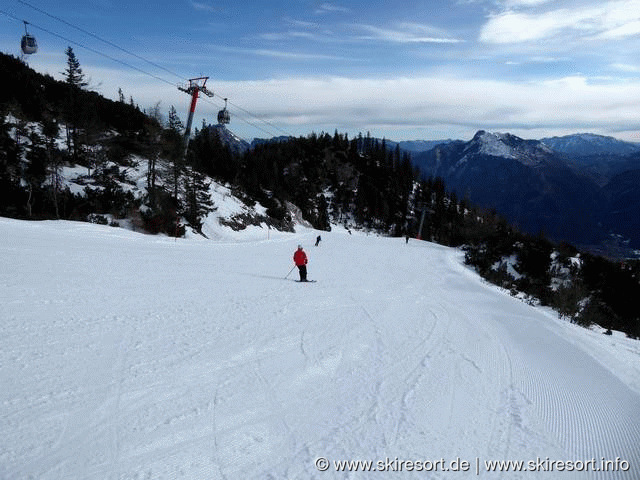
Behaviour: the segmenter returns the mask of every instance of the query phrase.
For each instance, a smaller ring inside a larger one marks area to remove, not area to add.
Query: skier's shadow
[[[277,280],[286,281],[293,280],[290,278],[280,277],[267,275],[263,275],[246,273],[240,273],[240,275],[247,276],[255,278],[258,278],[272,280]]]

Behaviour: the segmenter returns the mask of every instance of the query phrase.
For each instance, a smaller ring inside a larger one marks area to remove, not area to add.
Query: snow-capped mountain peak
[[[475,142],[479,143],[480,153],[499,157],[516,158],[514,150],[507,142],[509,141],[509,134],[499,133],[494,133],[483,131],[479,131],[473,139],[472,144]]]
[[[538,141],[534,140],[526,140],[508,133],[493,133],[479,130],[468,145],[466,150],[470,152],[496,157],[501,157],[516,160],[524,165],[531,166],[539,165],[544,160],[553,155],[553,151],[549,147]]]

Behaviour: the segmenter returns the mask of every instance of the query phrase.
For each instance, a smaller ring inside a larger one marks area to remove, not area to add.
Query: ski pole
[[[287,275],[286,274],[285,279],[289,278],[288,277],[294,269],[296,267],[295,263],[294,265]]]

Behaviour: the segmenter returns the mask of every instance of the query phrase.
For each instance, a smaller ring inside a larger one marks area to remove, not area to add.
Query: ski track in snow
[[[323,243],[314,249],[315,232],[270,235],[274,238],[212,242],[145,236],[113,228],[67,222],[24,222],[0,218],[0,293],[0,348],[0,479],[130,479],[163,478],[206,479],[423,478],[476,478],[475,459],[486,460],[628,460],[630,472],[552,472],[544,478],[640,479],[640,350],[633,341],[618,336],[614,342],[560,321],[491,287],[462,265],[460,252],[428,243],[322,231]],[[319,472],[313,463],[318,456],[333,460],[469,460],[474,467],[472,472]],[[311,286],[285,280],[296,244],[307,246]],[[481,478],[525,479],[538,474],[527,472],[480,473]],[[607,356],[600,362],[588,353],[595,346]]]

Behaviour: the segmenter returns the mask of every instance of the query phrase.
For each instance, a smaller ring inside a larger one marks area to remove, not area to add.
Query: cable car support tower
[[[206,82],[209,77],[198,77],[200,78],[189,79],[189,83],[187,87],[178,86],[179,90],[184,92],[190,94],[192,98],[190,108],[189,114],[185,131],[184,138],[185,147],[184,152],[184,157],[186,158],[190,137],[192,123],[197,101],[200,92],[209,97],[213,97],[214,93],[206,88]]]

